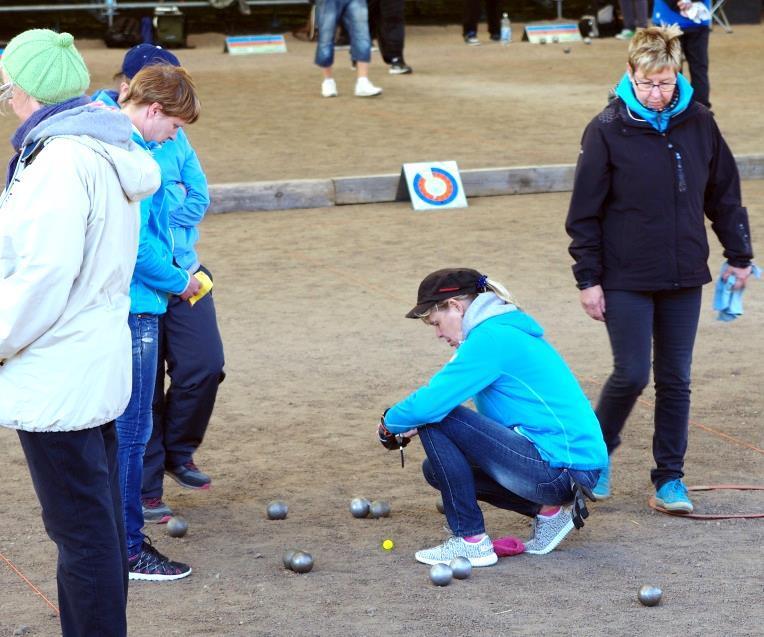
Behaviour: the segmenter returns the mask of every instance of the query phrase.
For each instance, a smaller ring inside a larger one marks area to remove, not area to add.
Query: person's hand
[[[580,291],[580,302],[585,312],[592,318],[599,321],[605,321],[605,300],[604,293],[600,285],[596,285]]]
[[[730,275],[734,275],[735,279],[735,283],[733,287],[734,290],[738,290],[744,288],[746,284],[746,282],[752,271],[752,266],[750,265],[744,268],[735,267],[728,264],[726,270],[722,273],[721,277],[723,281],[726,281]]]
[[[678,0],[677,4],[677,8],[678,8],[680,12],[685,11],[689,8],[690,8],[692,4],[691,0]]]
[[[197,293],[201,287],[201,284],[197,278],[193,276],[191,276],[188,284],[185,290],[179,295],[182,300],[186,301]]]

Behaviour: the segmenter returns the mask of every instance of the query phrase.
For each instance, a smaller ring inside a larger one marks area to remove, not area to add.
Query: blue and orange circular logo
[[[422,200],[428,204],[436,206],[448,205],[458,195],[459,189],[456,179],[448,172],[440,168],[431,167],[432,179],[427,180],[418,172],[413,179],[414,190],[417,196]]]

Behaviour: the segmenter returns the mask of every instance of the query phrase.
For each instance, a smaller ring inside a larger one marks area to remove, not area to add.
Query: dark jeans
[[[687,30],[680,37],[683,52],[689,67],[690,79],[694,92],[693,99],[710,108],[710,85],[708,73],[709,65],[708,49],[710,29],[704,28],[695,30]]]
[[[614,370],[604,386],[596,411],[609,454],[621,443],[620,433],[636,401],[648,383],[652,358],[656,396],[654,421],[653,454],[657,467],[651,471],[651,478],[657,489],[667,481],[683,478],[684,457],[687,449],[690,400],[690,378],[692,355],[699,317],[702,292],[701,286],[670,291],[644,292],[605,290],[606,324],[614,359]]]
[[[461,537],[475,535],[485,531],[483,516],[476,500],[481,499],[501,508],[513,510],[528,516],[536,515],[541,505],[565,504],[573,500],[571,476],[567,469],[553,468],[542,459],[533,443],[512,429],[499,424],[461,405],[448,414],[442,421],[420,427],[419,435],[427,457],[423,469],[426,481],[441,491],[446,519],[454,535]],[[596,482],[600,471],[571,471],[579,482],[591,488]]]
[[[642,28],[647,27],[648,15],[648,4],[647,0],[619,0],[619,3],[622,15],[624,28],[634,30],[638,27]]]
[[[128,575],[125,536],[119,486],[116,430],[112,421],[100,427],[68,432],[18,433],[42,510],[42,516],[47,534],[58,547],[57,581],[61,626],[63,637],[123,637],[127,635],[126,610]]]
[[[368,0],[369,24],[371,37],[377,37],[381,54],[385,62],[390,65],[395,58],[403,59],[403,52],[405,32],[404,10],[405,0]]]
[[[153,396],[153,428],[143,458],[143,474],[142,497],[163,497],[163,470],[180,466],[192,460],[194,453],[202,442],[214,408],[219,384],[224,378],[223,344],[217,323],[213,296],[210,292],[192,306],[177,296],[170,297],[166,313],[159,320],[158,349],[158,366]],[[171,383],[165,394],[165,365]]]
[[[478,26],[481,10],[481,0],[464,0],[463,27],[463,35],[477,34]],[[487,24],[490,35],[498,37],[500,35],[501,5],[499,0],[485,0],[486,16]]]

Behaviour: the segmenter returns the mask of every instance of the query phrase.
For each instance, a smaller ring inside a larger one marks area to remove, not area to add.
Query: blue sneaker
[[[603,500],[608,498],[611,496],[610,483],[610,463],[600,471],[600,475],[596,484],[592,490],[592,493],[596,500]]]
[[[688,495],[687,487],[678,479],[674,479],[664,484],[657,490],[655,501],[657,505],[669,511],[677,513],[692,513],[694,509],[693,505]]]

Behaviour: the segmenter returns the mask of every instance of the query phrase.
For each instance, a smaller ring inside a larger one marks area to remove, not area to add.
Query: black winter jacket
[[[652,291],[699,286],[712,280],[707,264],[709,252],[703,212],[724,248],[724,254],[731,265],[745,268],[753,257],[747,212],[741,204],[740,182],[736,163],[709,110],[695,101],[671,120],[667,132],[660,133],[629,110],[621,99],[614,99],[585,129],[575,175],[574,186],[565,228],[572,239],[569,251],[574,260],[573,270],[579,289],[599,284],[605,289]]]

